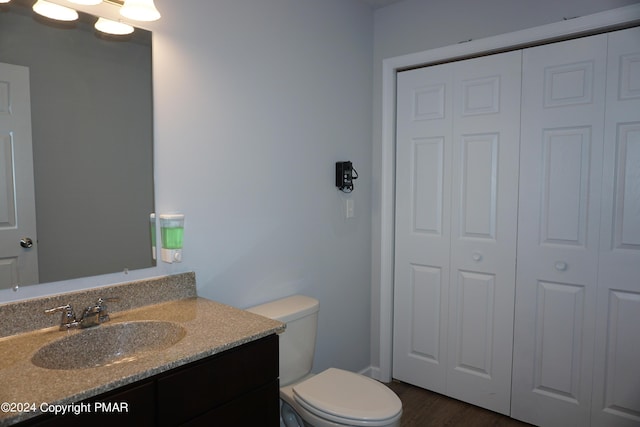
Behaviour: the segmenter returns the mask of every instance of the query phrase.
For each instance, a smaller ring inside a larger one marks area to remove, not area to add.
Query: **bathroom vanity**
[[[174,426],[185,425],[192,426],[237,425],[239,416],[246,425],[275,427],[279,426],[278,337],[273,334],[260,339],[186,365],[131,384],[83,401],[76,409],[83,412],[79,415],[69,414],[64,416],[42,415],[18,425],[25,426],[111,426],[115,425],[134,426]]]
[[[0,411],[0,426],[19,424],[33,426],[114,425],[159,426],[236,425],[239,419],[253,426],[279,426],[278,335],[284,328],[283,323],[195,296],[195,277],[180,275],[161,279],[171,283],[167,286],[144,282],[121,285],[54,297],[50,300],[32,300],[16,305],[0,305],[0,324],[4,330],[16,327],[9,319],[24,321],[33,315],[36,328],[0,338],[0,402],[13,403]],[[59,305],[69,304],[80,309],[84,303],[105,296],[119,296],[120,303],[111,303],[111,320],[95,327],[65,331],[58,330],[59,317],[42,315],[44,309]],[[51,414],[56,407],[73,413],[64,416]],[[184,280],[194,282],[192,291],[184,286]],[[49,322],[44,328],[36,323]],[[15,316],[18,311],[26,315]]]

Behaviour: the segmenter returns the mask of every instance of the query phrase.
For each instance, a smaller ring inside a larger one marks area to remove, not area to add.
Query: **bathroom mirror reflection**
[[[13,0],[0,6],[0,63],[12,64],[28,68],[35,197],[36,237],[33,247],[22,251],[37,251],[37,280],[22,280],[29,275],[20,273],[21,263],[0,252],[0,263],[10,267],[0,270],[0,289],[76,278],[150,267],[156,264],[152,255],[149,216],[154,210],[153,173],[153,134],[151,33],[137,28],[131,36],[124,38],[98,36],[93,26],[96,18],[83,13],[73,25],[59,25],[35,16],[31,9],[35,1]],[[16,184],[16,198],[21,196]],[[19,245],[18,241],[7,244]]]

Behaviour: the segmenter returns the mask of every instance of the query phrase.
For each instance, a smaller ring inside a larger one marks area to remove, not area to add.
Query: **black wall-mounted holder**
[[[358,177],[357,171],[353,167],[352,162],[348,161],[342,162],[336,162],[336,187],[341,191],[348,193],[352,192],[354,188],[353,180],[357,179]]]

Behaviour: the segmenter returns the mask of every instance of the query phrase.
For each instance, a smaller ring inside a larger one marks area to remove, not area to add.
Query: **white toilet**
[[[362,375],[334,368],[330,368],[316,375],[310,374],[314,355],[316,337],[319,302],[313,298],[300,295],[296,295],[246,309],[251,312],[286,323],[286,330],[279,336],[279,352],[281,415],[281,426],[292,427],[335,427],[356,426],[379,427],[399,427],[402,411],[402,404],[396,394],[383,384]]]

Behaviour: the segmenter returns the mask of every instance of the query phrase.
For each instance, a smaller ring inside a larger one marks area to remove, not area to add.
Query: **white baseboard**
[[[360,371],[359,374],[375,379],[382,382],[380,368],[378,367],[370,366]]]

